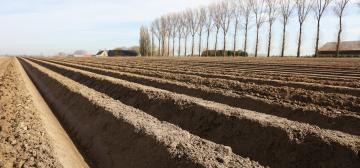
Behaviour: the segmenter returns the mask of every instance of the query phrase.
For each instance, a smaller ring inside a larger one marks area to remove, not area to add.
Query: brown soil
[[[13,167],[62,167],[62,166],[55,157],[52,146],[50,144],[45,130],[34,106],[33,101],[22,81],[19,71],[16,70],[14,58],[12,59],[10,65],[1,68],[5,71],[0,81],[0,167],[10,168]]]
[[[285,73],[278,65],[270,69],[263,69],[254,71],[242,64],[239,64],[235,62],[227,63],[216,63],[215,61],[211,61],[203,63],[194,63],[187,61],[172,61],[166,62],[166,60],[162,61],[128,61],[124,60],[118,61],[116,58],[110,61],[85,59],[87,60],[77,59],[75,63],[88,64],[98,64],[112,68],[112,66],[123,69],[130,68],[134,69],[138,68],[144,70],[155,70],[179,74],[186,74],[214,78],[228,78],[236,80],[252,82],[262,81],[260,83],[273,84],[278,84],[278,80],[283,82],[286,81],[293,85],[299,85],[304,84],[304,82],[315,84],[332,85],[341,86],[360,87],[359,79],[353,78],[340,77],[339,75],[334,74],[340,70],[334,69],[327,67],[328,74],[332,74],[334,75],[327,75],[314,73],[298,74],[300,67],[294,67],[292,71]],[[65,62],[71,62],[71,59],[58,59]],[[262,63],[255,66],[260,68],[267,64]],[[350,69],[352,72],[357,70]],[[283,63],[279,65],[285,66]]]
[[[157,78],[134,74],[93,67],[64,63],[57,63],[59,64],[77,68],[88,71],[108,76],[114,77],[133,82],[166,90],[173,92],[192,96],[233,106],[287,118],[293,120],[313,124],[326,129],[334,129],[358,135],[360,135],[360,116],[355,112],[346,111],[336,108],[327,107],[326,105],[327,99],[324,100],[325,108],[311,104],[301,103],[294,101],[285,101],[280,99],[276,101],[262,97],[258,95],[252,96],[245,93],[232,91],[231,89],[223,89],[213,86],[208,87],[200,84],[196,85],[186,82],[181,82],[170,80],[165,80],[161,78]],[[346,97],[347,95],[342,96],[340,95],[337,100],[344,103],[344,100],[340,97]],[[276,97],[280,97],[281,93],[277,92],[272,92]],[[356,106],[356,101],[357,97],[352,101],[347,101]],[[316,93],[312,94],[308,94],[314,99],[316,99]],[[303,96],[295,92],[294,91],[292,96]],[[342,104],[340,108],[346,108],[346,104]],[[328,94],[323,97],[332,97]],[[253,90],[260,89],[255,85],[256,86]]]
[[[64,75],[74,80],[98,91],[106,94],[126,104],[142,110],[147,113],[154,116],[159,119],[175,124],[192,133],[221,144],[225,144],[233,148],[233,151],[241,155],[246,155],[266,165],[270,165],[273,167],[291,167],[294,163],[307,167],[318,165],[330,166],[334,166],[339,163],[354,162],[353,160],[345,161],[350,158],[356,158],[360,142],[357,137],[330,131],[322,131],[317,128],[271,116],[234,108],[213,102],[209,102],[202,100],[132,83],[117,79],[50,63],[46,63],[41,61],[35,61],[48,68]],[[340,156],[335,153],[331,154],[335,145],[338,151],[344,151]],[[318,153],[319,157],[315,157],[308,153]],[[269,148],[276,148],[276,151],[268,151]],[[267,142],[277,142],[276,145]],[[337,137],[345,137],[341,140]],[[287,128],[289,124],[293,127]],[[351,146],[356,149],[347,148]],[[239,132],[243,134],[236,134]],[[340,159],[344,157],[345,160]]]
[[[305,84],[295,86],[291,86],[291,84],[278,81],[276,85],[266,85],[260,81],[244,81],[240,82],[236,80],[217,78],[210,78],[208,75],[207,78],[195,75],[188,75],[158,71],[129,68],[115,68],[111,66],[105,66],[93,64],[85,64],[93,67],[97,67],[116,70],[120,72],[125,72],[164,79],[189,83],[199,86],[201,85],[213,88],[218,88],[226,90],[230,90],[236,93],[242,92],[241,93],[268,99],[277,100],[281,100],[287,102],[299,102],[307,104],[312,103],[317,105],[330,107],[345,108],[345,110],[356,111],[360,111],[360,99],[350,95],[356,94],[356,90],[351,90],[350,88],[332,87],[326,87],[320,84],[317,89],[313,84],[309,86]],[[322,92],[327,90],[331,92],[327,95]],[[343,106],[336,106],[340,103],[345,105]],[[341,99],[337,98],[342,95]],[[345,93],[339,95],[338,93]]]
[[[212,142],[204,140],[168,123],[160,121],[153,117],[134,108],[125,105],[106,96],[47,69],[26,61],[21,61],[25,68],[42,92],[50,104],[57,112],[59,116],[69,128],[71,132],[84,150],[88,158],[94,161],[95,165],[99,167],[262,167],[255,162],[232,153],[231,148],[216,144]]]
[[[6,133],[5,144],[0,136],[0,154],[0,163],[11,167],[13,163],[18,164],[17,152],[24,146],[16,147],[18,143],[45,147],[38,149],[46,159],[40,161],[33,155],[32,150],[25,156],[18,154],[27,161],[33,156],[33,164],[44,163],[35,167],[87,167],[83,156],[91,167],[180,167],[225,167],[277,167],[282,168],[301,167],[360,168],[360,60],[347,58],[343,59],[301,59],[279,58],[264,59],[242,58],[67,58],[60,57],[49,58],[19,58],[27,74],[23,73],[18,62],[0,58],[0,66],[9,68],[0,68],[0,75],[4,73],[4,80],[0,81],[0,96],[0,111],[0,135]],[[18,138],[27,131],[32,137]],[[42,96],[37,91],[29,80],[28,75]],[[14,141],[14,149],[10,148]]]

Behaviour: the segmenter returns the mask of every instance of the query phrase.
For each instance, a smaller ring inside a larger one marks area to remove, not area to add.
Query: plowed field
[[[86,162],[81,166],[100,167],[234,167],[271,167],[275,168],[302,167],[360,167],[360,59],[309,59],[273,58],[269,59],[239,58],[92,58],[31,57],[33,58],[17,58],[47,104],[75,145],[74,153],[80,150],[79,158],[84,157]],[[0,65],[9,63],[0,59]],[[66,160],[57,164],[62,165],[70,161]]]

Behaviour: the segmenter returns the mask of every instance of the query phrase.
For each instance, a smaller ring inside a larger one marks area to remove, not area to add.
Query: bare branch
[[[244,23],[245,30],[244,37],[244,50],[245,54],[247,52],[248,36],[248,31],[250,27],[249,26],[251,15],[252,10],[250,1],[252,0],[238,0],[243,3],[240,5],[242,6],[241,10],[243,11]]]
[[[333,9],[333,10],[335,14],[339,19],[339,29],[337,39],[336,53],[336,57],[338,57],[340,54],[339,50],[340,48],[341,38],[341,34],[343,30],[343,20],[344,12],[346,8],[350,1],[351,0],[335,0],[335,5]]]
[[[264,4],[265,4],[264,0],[251,0],[250,3],[251,3],[252,11],[255,17],[256,27],[260,27],[259,28],[266,22],[265,9],[266,9]]]
[[[296,0],[296,4],[295,2],[298,19],[299,25],[299,31],[298,44],[297,57],[300,57],[301,53],[302,34],[303,24],[307,18],[310,12],[313,7],[314,1],[310,0]]]
[[[237,41],[238,29],[240,29],[241,25],[240,26],[241,21],[240,23],[241,18],[244,16],[244,4],[242,0],[232,0],[231,3],[231,8],[232,15],[234,19],[234,31],[233,48],[233,56],[236,56],[237,50]]]
[[[322,15],[323,15],[327,8],[331,3],[334,0],[315,0],[314,6],[313,9],[315,16],[317,20],[321,20]]]
[[[255,53],[255,57],[259,56],[258,55],[259,39],[259,30],[264,23],[266,22],[265,9],[265,4],[264,0],[251,0],[250,2],[254,16],[255,16],[256,26],[256,36]]]
[[[194,56],[195,38],[195,36],[198,31],[200,26],[199,22],[200,18],[199,13],[197,10],[189,9],[185,11],[188,27],[189,27],[192,38],[192,45],[191,56]]]
[[[228,0],[224,0],[218,5],[220,5],[220,9],[219,13],[220,17],[220,25],[223,32],[223,43],[224,41],[223,48],[223,56],[226,56],[226,37],[229,30],[230,25],[233,12],[233,8],[230,7],[230,4]]]
[[[190,23],[189,24],[190,19],[188,19],[188,15],[186,10],[185,12],[182,13],[180,17],[181,18],[182,30],[182,35],[184,39],[185,42],[184,47],[184,54],[186,57],[187,53],[187,46],[188,36],[189,36],[191,32]]]
[[[281,57],[284,57],[286,44],[286,32],[287,26],[291,17],[295,6],[294,5],[292,0],[279,0],[280,8],[280,16],[283,28],[282,40]]]
[[[205,16],[206,16],[205,27],[207,35],[206,44],[206,56],[209,56],[209,42],[210,34],[212,30],[212,29],[214,26],[213,18],[211,12],[211,8],[210,6],[206,8],[205,9],[205,13],[206,11]]]
[[[273,24],[279,15],[279,9],[278,2],[280,1],[276,0],[268,0],[264,1],[266,2],[266,8],[267,18],[270,25],[274,25]]]
[[[177,36],[178,29],[179,25],[179,19],[177,14],[175,13],[171,13],[173,14],[170,14],[169,18],[171,21],[170,20],[171,27],[171,31],[170,29],[172,40],[173,38],[172,43],[172,55],[175,56],[175,39]]]
[[[150,37],[149,32],[147,27],[143,26],[140,29],[140,39],[139,41],[140,45],[139,50],[141,55],[144,56],[149,56],[150,44]]]
[[[156,54],[161,55],[161,23],[160,19],[155,19],[153,22],[151,27],[152,27],[151,29],[153,34],[155,35],[158,40],[158,53]]]
[[[165,48],[166,38],[168,34],[168,29],[167,20],[166,16],[162,16],[160,19],[160,34],[162,43],[161,45],[162,47],[161,56],[165,56]]]
[[[201,56],[202,46],[202,34],[205,27],[206,29],[208,17],[207,8],[205,7],[200,7],[198,11],[199,15],[199,32],[198,30],[199,36],[199,46],[198,50],[199,52],[199,56]]]
[[[315,17],[317,21],[317,30],[315,51],[315,57],[319,56],[318,55],[319,44],[320,36],[320,25],[321,19],[328,6],[329,6],[332,1],[333,0],[315,0],[314,6],[313,9],[315,16]]]
[[[210,13],[211,17],[212,17],[215,29],[216,29],[215,44],[214,51],[215,49],[215,56],[217,56],[217,50],[218,38],[218,34],[221,27],[221,11],[220,13],[221,9],[221,5],[217,3],[216,3],[209,5]]]
[[[268,42],[268,46],[267,57],[270,57],[272,37],[272,28],[273,24],[278,16],[279,12],[278,9],[278,0],[266,0],[266,11],[268,19],[269,27]]]
[[[199,34],[202,33],[202,32],[205,26],[206,28],[207,24],[208,17],[207,13],[207,9],[204,7],[200,7],[197,12],[198,12],[198,18],[199,30],[198,32]]]
[[[302,24],[304,23],[311,10],[313,7],[314,2],[311,0],[296,0],[296,4],[295,2],[297,14],[299,23]]]
[[[336,16],[341,17],[343,16],[345,9],[349,3],[351,1],[349,0],[335,0],[335,4],[333,10]]]
[[[289,20],[292,15],[293,11],[295,7],[293,3],[292,4],[292,0],[280,0],[280,13],[282,22],[286,25],[287,25]]]

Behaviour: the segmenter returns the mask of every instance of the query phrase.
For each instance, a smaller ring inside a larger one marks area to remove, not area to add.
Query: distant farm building
[[[340,43],[339,52],[340,57],[360,57],[360,41],[345,41]],[[332,57],[336,55],[336,50],[337,42],[331,42],[327,43],[322,47],[319,50],[319,56],[322,57]]]
[[[220,57],[224,55],[223,52],[223,50],[210,50],[206,51],[206,50],[202,52],[201,56],[205,56],[214,57],[216,55],[218,57]],[[240,50],[235,52],[235,56],[240,56],[245,57],[249,55],[245,52]],[[234,51],[230,50],[226,50],[225,53],[226,51],[226,56],[234,56]]]
[[[134,57],[139,56],[139,53],[137,51],[133,50],[101,50],[103,51],[99,51],[96,55],[96,57]]]
[[[71,56],[76,57],[91,57],[91,54],[84,50],[78,50],[74,52]]]

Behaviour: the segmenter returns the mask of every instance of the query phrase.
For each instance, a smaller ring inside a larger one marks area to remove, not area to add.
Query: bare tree
[[[220,20],[221,24],[220,25],[223,32],[223,56],[226,56],[227,52],[226,54],[227,37],[227,33],[228,33],[231,21],[233,12],[232,11],[232,7],[231,9],[230,4],[228,0],[223,0],[220,4],[220,10],[219,12],[220,16]]]
[[[199,32],[198,30],[199,36],[199,56],[201,56],[202,46],[202,34],[205,26],[206,29],[207,23],[207,9],[204,7],[200,7],[198,11],[199,18],[198,22],[199,20]]]
[[[166,39],[168,34],[167,27],[167,23],[166,16],[162,16],[160,19],[160,28],[161,44],[162,47],[161,52],[161,56],[165,56],[166,44],[165,46],[166,42]]]
[[[149,32],[147,27],[143,26],[140,29],[140,39],[139,41],[140,45],[139,50],[141,55],[144,56],[149,56],[150,44],[150,37]]]
[[[244,5],[242,0],[233,0],[231,5],[232,7],[233,16],[234,20],[234,31],[233,50],[233,54],[234,58],[236,56],[237,46],[237,41],[238,29],[239,31],[241,17],[243,16],[243,5]]]
[[[188,36],[190,35],[191,31],[189,24],[189,18],[188,20],[187,15],[185,11],[183,14],[182,12],[181,18],[183,26],[182,33],[182,37],[183,35],[185,43],[184,46],[184,55],[187,56],[187,48]]]
[[[172,45],[172,56],[175,56],[175,40],[177,35],[179,24],[179,20],[177,14],[171,14],[170,17],[171,21],[172,19],[171,23],[172,25],[171,24],[171,29]]]
[[[176,28],[178,39],[178,56],[182,55],[181,54],[181,40],[183,37],[185,27],[184,24],[182,16],[183,16],[182,13],[177,13],[176,16],[178,24],[178,26]]]
[[[207,8],[206,11],[206,15],[205,13],[206,18],[205,27],[207,35],[206,44],[206,56],[209,56],[209,40],[211,31],[214,25],[213,23],[213,19],[211,13],[211,8]]]
[[[317,22],[317,31],[316,40],[315,53],[315,57],[319,56],[318,55],[319,44],[320,36],[320,27],[321,19],[325,11],[330,4],[332,0],[315,0],[314,8],[313,9]]]
[[[189,9],[185,12],[186,16],[187,22],[192,38],[192,45],[191,56],[194,56],[195,42],[195,36],[197,33],[199,29],[199,14],[197,10]]]
[[[297,57],[300,57],[301,52],[302,38],[303,25],[305,21],[313,6],[313,1],[311,0],[296,0],[296,8],[299,24],[299,33],[298,42],[297,53]]]
[[[266,0],[266,4],[267,8],[266,11],[268,18],[269,27],[268,38],[268,42],[267,57],[270,57],[271,48],[272,38],[272,28],[275,21],[278,16],[278,0]]]
[[[154,40],[154,35],[155,37],[154,32],[155,31],[153,26],[151,25],[150,29],[151,35],[151,51],[150,56],[154,56],[154,47],[155,49]]]
[[[254,13],[256,24],[256,35],[255,52],[255,57],[259,56],[258,55],[259,39],[259,31],[261,27],[266,20],[266,18],[264,14],[265,11],[264,0],[254,0],[250,1],[253,13]]]
[[[286,36],[286,32],[287,26],[289,22],[289,20],[293,12],[294,7],[295,7],[292,2],[294,0],[280,0],[280,10],[281,20],[283,28],[282,35],[282,42],[281,53],[281,57],[284,57],[285,51]]]
[[[333,9],[335,14],[339,19],[339,28],[337,38],[336,53],[336,57],[339,57],[339,51],[341,40],[341,34],[343,30],[343,20],[344,12],[346,8],[350,1],[351,0],[336,0],[335,3],[335,5]]]
[[[244,20],[245,33],[244,34],[244,50],[245,54],[247,52],[248,40],[248,31],[250,27],[249,22],[250,24],[251,10],[252,12],[251,7],[251,0],[242,0],[244,1],[242,7],[243,14]]]
[[[215,3],[210,6],[211,11],[210,9],[210,13],[213,20],[214,25],[216,30],[215,43],[215,48],[214,46],[215,53],[215,57],[217,56],[217,52],[218,38],[219,31],[221,27],[221,15],[220,8],[221,8],[220,4]]]
[[[158,40],[158,53],[157,53],[159,57],[161,54],[161,23],[160,19],[156,19],[152,24],[152,27],[153,33],[156,37]]]
[[[171,16],[171,14],[168,14],[166,17],[166,35],[168,40],[167,41],[167,52],[166,56],[170,56],[170,40],[172,36],[172,30],[174,25],[173,24],[173,20]]]

